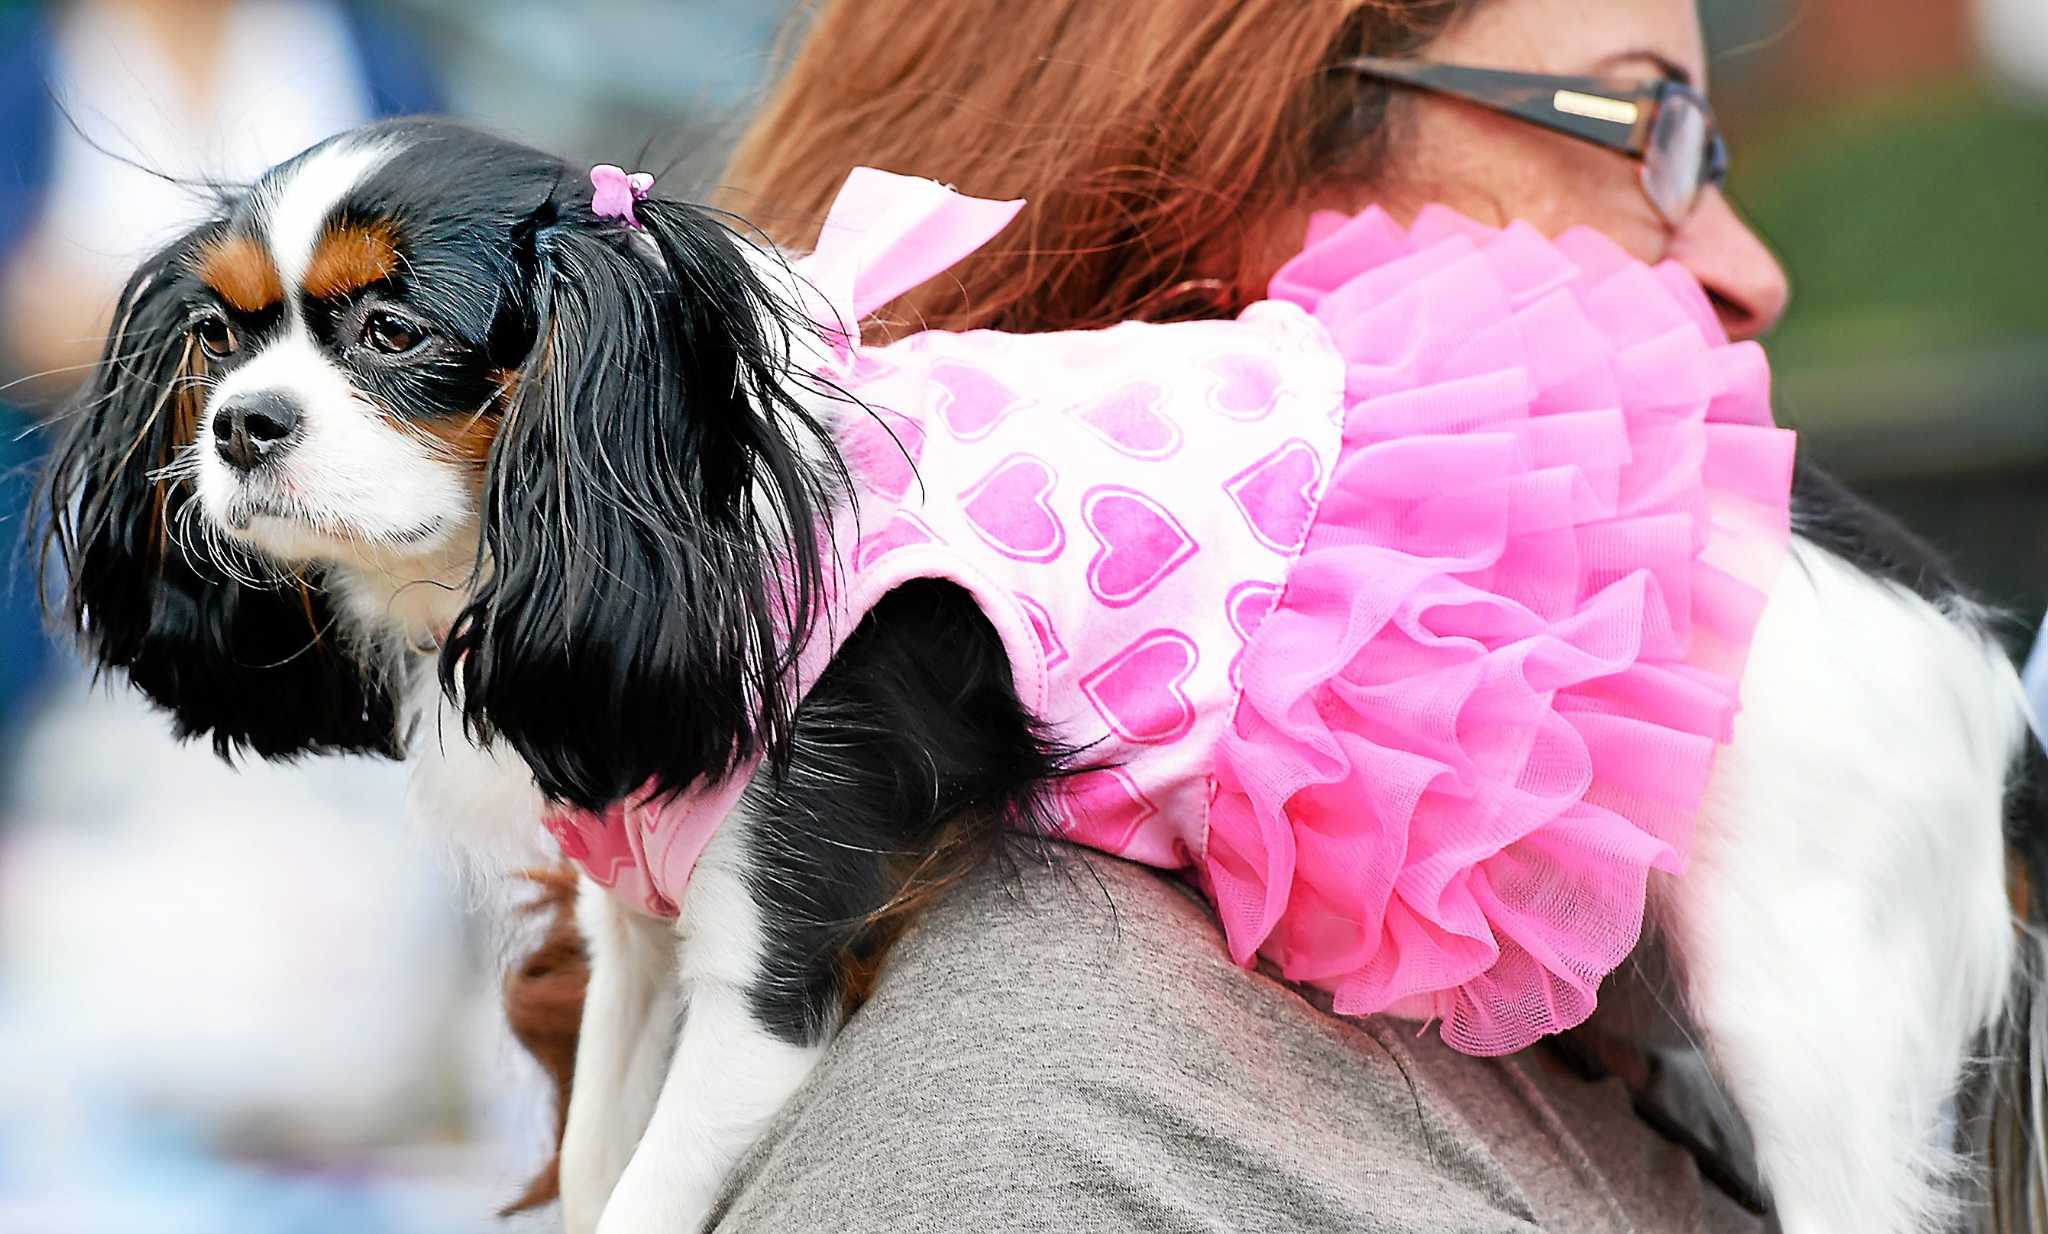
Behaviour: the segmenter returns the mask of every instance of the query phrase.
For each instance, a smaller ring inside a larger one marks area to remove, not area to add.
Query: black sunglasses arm
[[[1332,67],[1340,71],[1352,71],[1468,100],[1556,131],[1639,157],[1646,150],[1662,83],[1648,83],[1632,90],[1618,91],[1614,83],[1592,78],[1526,73],[1370,57],[1342,62]]]

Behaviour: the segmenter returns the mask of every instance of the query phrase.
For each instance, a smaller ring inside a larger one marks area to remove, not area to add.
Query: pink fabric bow
[[[654,175],[644,172],[627,173],[616,165],[598,164],[591,169],[590,176],[594,189],[592,204],[593,213],[602,218],[618,218],[634,229],[643,229],[634,211],[634,203],[646,200],[654,183]]]
[[[1024,207],[1024,200],[994,201],[965,196],[935,181],[896,174],[864,166],[854,168],[832,204],[813,253],[794,264],[804,291],[810,294],[809,312],[845,361],[858,341],[857,323],[897,297],[931,279],[988,242]]]

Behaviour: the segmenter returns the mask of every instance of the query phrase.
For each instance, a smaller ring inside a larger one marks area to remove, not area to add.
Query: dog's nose
[[[246,472],[281,453],[295,437],[301,418],[299,406],[288,396],[273,389],[237,394],[220,407],[211,423],[216,451],[221,459],[236,470]]]

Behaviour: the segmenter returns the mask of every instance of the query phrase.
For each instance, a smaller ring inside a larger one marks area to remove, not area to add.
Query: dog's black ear
[[[201,228],[144,264],[124,287],[101,361],[68,410],[65,431],[45,470],[39,504],[45,515],[44,561],[54,554],[61,570],[42,569],[46,609],[75,633],[98,669],[119,669],[140,691],[172,713],[179,737],[209,736],[223,758],[245,749],[267,759],[327,751],[397,753],[395,700],[388,683],[338,645],[329,598],[312,583],[266,577],[267,568],[204,529],[189,476],[173,465],[194,440],[209,383],[205,356],[192,339],[188,318],[195,288],[189,257],[209,229]]]
[[[592,214],[580,201],[552,203],[528,236],[534,343],[494,445],[483,501],[484,572],[445,646],[440,669],[474,736],[511,743],[550,797],[593,809],[647,786],[667,792],[729,771],[744,757],[782,748],[791,706],[789,671],[819,602],[823,526],[845,474],[827,433],[797,398],[788,360],[797,323],[748,255],[747,243],[702,209],[655,199],[637,205],[642,232]]]

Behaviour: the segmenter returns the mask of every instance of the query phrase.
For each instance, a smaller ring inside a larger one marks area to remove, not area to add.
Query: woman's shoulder
[[[1557,1200],[1523,1177],[1565,1167],[1569,1146],[1555,1145],[1556,1162],[1509,1161],[1497,1142],[1555,1139],[1532,1120],[1516,1064],[1464,1058],[1394,1022],[1338,1020],[1309,1005],[1291,987],[1232,965],[1204,903],[1167,876],[1095,854],[1067,852],[1057,864],[982,872],[943,896],[892,953],[869,1003],[853,1016],[812,1079],[737,1172],[722,1230],[826,1228],[855,1232],[970,1229],[1293,1228],[1458,1229],[1623,1228],[1588,1191]],[[1609,1116],[1630,1120],[1625,1094],[1601,1093]],[[1502,1122],[1482,1134],[1469,1115],[1498,1107]],[[1640,1229],[1699,1228],[1651,1220]]]

